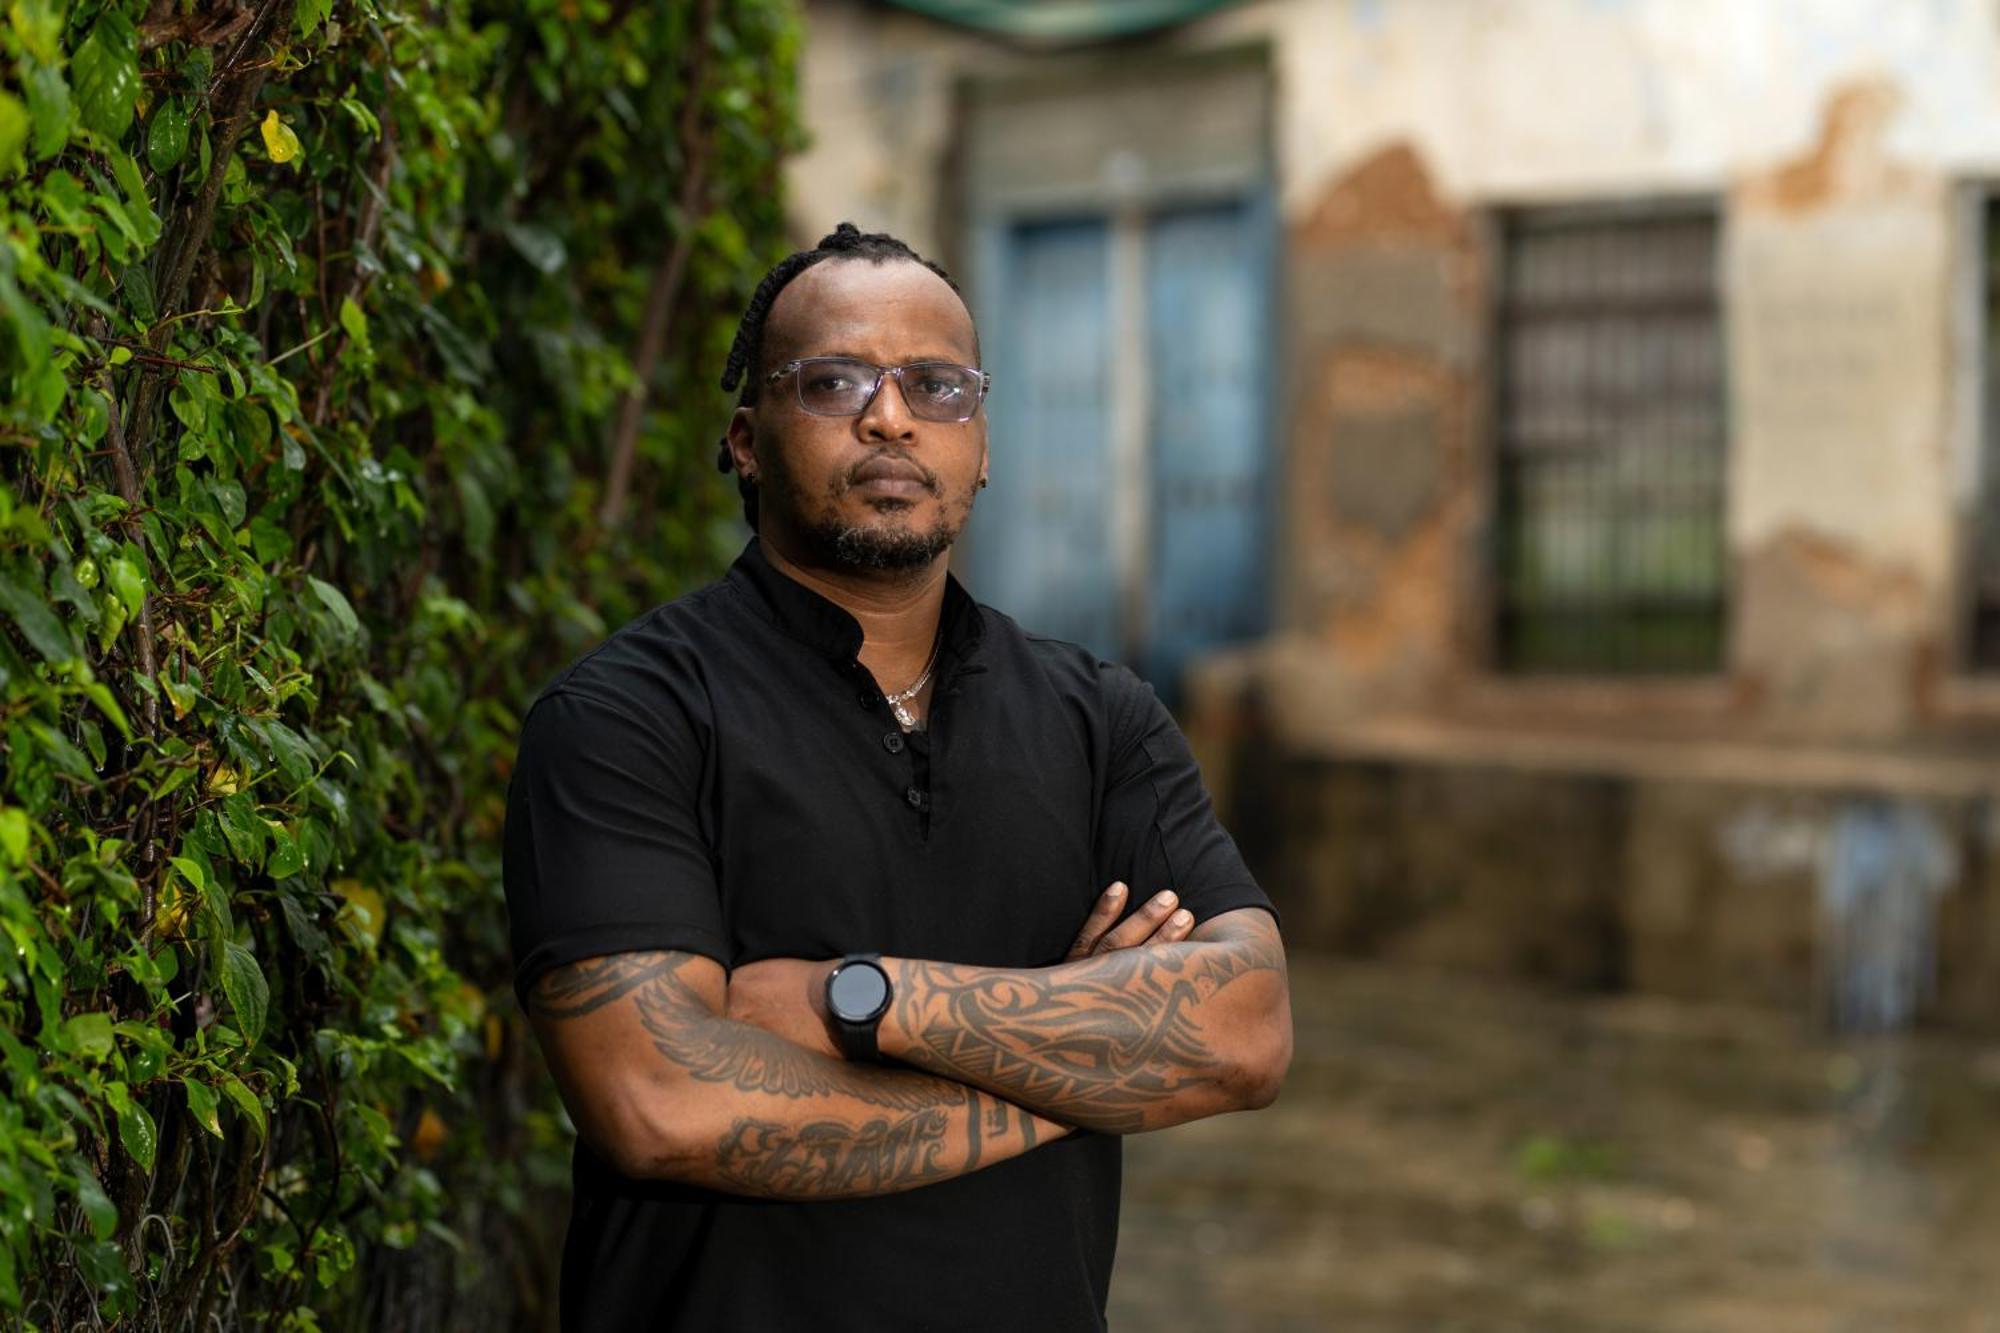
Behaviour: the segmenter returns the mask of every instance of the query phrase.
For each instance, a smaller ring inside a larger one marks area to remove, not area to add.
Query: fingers
[[[1179,901],[1171,890],[1157,894],[1124,921],[1102,935],[1091,952],[1101,953],[1148,943],[1173,943],[1185,938],[1193,926],[1192,914],[1184,910],[1176,910]]]
[[[1067,962],[1091,955],[1104,933],[1117,919],[1124,906],[1127,890],[1125,883],[1115,881],[1101,895],[1066,955]]]

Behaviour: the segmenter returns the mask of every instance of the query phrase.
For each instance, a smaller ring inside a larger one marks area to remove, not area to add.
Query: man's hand
[[[775,957],[740,966],[729,974],[725,1016],[757,1027],[817,1053],[840,1059],[841,1051],[832,1035],[824,1006],[824,981],[838,960],[814,961]],[[1070,962],[1141,945],[1183,941],[1194,926],[1191,912],[1177,909],[1177,897],[1169,890],[1157,895],[1114,927],[1130,891],[1123,882],[1113,882],[1100,897],[1062,961]]]
[[[1184,939],[1193,926],[1192,913],[1176,909],[1177,897],[1171,890],[1163,891],[1133,913],[1131,917],[1113,928],[1130,892],[1122,881],[1111,884],[1104,892],[1083,925],[1063,961],[1068,962],[1139,945],[1172,943]]]

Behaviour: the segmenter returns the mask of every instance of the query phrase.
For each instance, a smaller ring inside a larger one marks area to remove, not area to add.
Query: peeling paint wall
[[[968,267],[952,185],[960,80],[1034,77],[1086,88],[1106,60],[1143,68],[1188,53],[1257,43],[1269,53],[1285,239],[1283,525],[1275,601],[1292,649],[1326,655],[1331,707],[1349,710],[1448,708],[1485,669],[1483,589],[1490,446],[1485,438],[1488,218],[1495,207],[1698,193],[1721,203],[1731,425],[1726,519],[1732,565],[1727,676],[1751,707],[1727,719],[1778,739],[1885,742],[1930,726],[1923,700],[1956,651],[1956,569],[1977,447],[1976,398],[1963,385],[1979,348],[1963,314],[1969,256],[1955,186],[2000,175],[2000,8],[1967,0],[1817,0],[1749,6],[1730,0],[1261,0],[1112,51],[1036,52],[853,0],[811,2],[803,88],[813,146],[791,170],[792,203],[802,241],[851,216]],[[1102,164],[1108,197],[1119,188],[1115,153]]]

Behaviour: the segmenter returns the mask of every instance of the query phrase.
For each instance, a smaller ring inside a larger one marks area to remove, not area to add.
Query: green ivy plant
[[[12,1327],[538,1328],[549,1320],[569,1135],[513,1004],[497,867],[518,712],[551,672],[624,619],[710,575],[740,535],[734,496],[711,469],[727,403],[713,384],[748,288],[784,247],[779,164],[796,146],[797,17],[783,0],[241,0],[10,0],[0,24],[0,1097],[0,1312]]]

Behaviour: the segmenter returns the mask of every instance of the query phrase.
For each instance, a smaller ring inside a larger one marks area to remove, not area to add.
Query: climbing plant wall
[[[0,1318],[38,1328],[496,1328],[547,1323],[569,1138],[511,997],[497,856],[518,711],[551,672],[634,613],[714,573],[737,535],[735,495],[711,469],[728,402],[714,384],[745,296],[783,245],[779,164],[798,144],[793,83],[798,17],[778,0],[9,0],[0,29]]]

